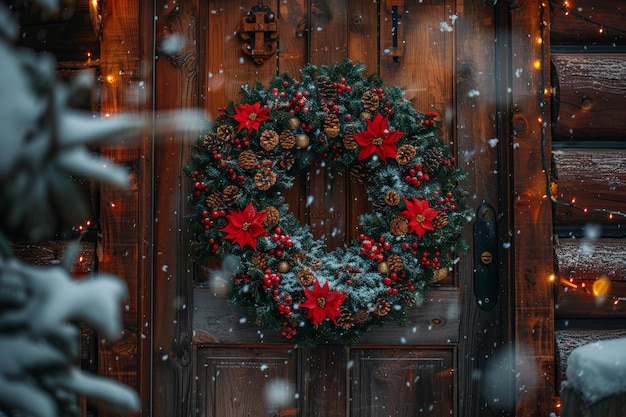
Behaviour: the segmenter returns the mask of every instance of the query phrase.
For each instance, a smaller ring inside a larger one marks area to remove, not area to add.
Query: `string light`
[[[541,71],[541,80],[543,96],[540,104],[541,112],[538,116],[538,120],[541,125],[542,155],[542,167],[546,177],[546,183],[547,195],[550,195],[552,203],[556,206],[564,207],[581,211],[586,214],[595,214],[607,216],[608,219],[612,220],[616,217],[626,218],[626,213],[621,212],[604,208],[596,208],[582,207],[575,204],[576,198],[572,198],[570,203],[557,200],[556,196],[552,192],[552,186],[549,171],[547,168],[546,143],[547,145],[546,128],[546,123],[541,124],[545,117],[546,102],[545,97],[546,92],[551,91],[546,88],[545,71]],[[571,10],[570,2],[566,0],[561,6],[550,0],[550,5],[555,8],[564,11],[566,15],[571,14],[573,16],[592,24],[599,26],[602,32],[606,28],[619,33],[626,34],[626,30],[610,25],[602,24],[594,20],[587,17],[576,11]],[[542,3],[540,20],[541,30],[540,36],[543,41],[537,42],[541,47],[541,61],[536,61],[532,64],[536,69],[540,68],[544,68],[543,61],[546,57],[544,40],[545,36],[546,24],[543,17],[545,4]]]
[[[552,183],[549,172],[546,154],[547,137],[546,132],[546,123],[542,123],[545,117],[546,101],[546,94],[551,91],[546,88],[545,71],[541,70],[541,89],[542,93],[540,105],[541,111],[537,119],[541,125],[541,137],[542,167],[545,174],[547,194],[551,196],[551,200],[554,205],[579,210],[586,214],[591,213],[605,215],[611,220],[617,217],[626,218],[626,213],[602,208],[589,208],[576,205],[576,197],[572,198],[570,203],[559,201],[552,191]],[[566,289],[579,290],[600,300],[611,299],[613,305],[617,305],[620,301],[626,301],[626,297],[610,294],[610,280],[604,276],[595,278],[590,291],[585,282],[578,284],[574,282],[574,278],[567,279],[563,277],[559,277],[559,284]],[[605,28],[621,34],[626,34],[626,30],[610,25],[601,24],[587,17],[576,11],[571,10],[570,1],[564,1],[562,6],[550,1],[552,7],[563,11],[566,16],[571,15],[584,21],[598,26],[599,33],[603,34]],[[545,43],[543,39],[545,38],[546,24],[544,18],[544,2],[540,10],[541,39],[536,41],[541,49],[541,62],[534,61],[533,65],[535,69],[544,68],[543,62],[546,58]],[[548,281],[553,283],[557,280],[553,274],[548,277]]]
[[[611,25],[603,24],[593,19],[588,17],[577,11],[572,9],[569,1],[564,1],[562,5],[557,4],[553,1],[550,1],[550,5],[554,8],[563,11],[565,16],[569,16],[570,15],[586,22],[590,24],[595,25],[599,27],[599,33],[603,34],[605,29],[622,34],[626,34],[626,29]]]

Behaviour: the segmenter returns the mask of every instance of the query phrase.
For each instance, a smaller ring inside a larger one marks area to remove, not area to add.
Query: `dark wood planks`
[[[514,174],[513,183],[513,226],[511,230],[515,260],[514,268],[515,326],[514,331],[516,364],[521,373],[517,380],[518,388],[515,416],[529,416],[548,415],[554,408],[555,383],[554,376],[554,287],[549,278],[553,271],[552,250],[552,207],[546,191],[546,174],[542,165],[542,154],[550,155],[551,145],[549,128],[543,129],[543,120],[547,121],[550,113],[548,108],[549,98],[545,91],[549,83],[549,31],[543,25],[544,21],[549,21],[549,8],[542,8],[542,2],[520,2],[513,3],[511,13],[511,28],[512,68],[516,75],[511,81],[511,99],[516,111],[512,117],[515,147],[512,153]]]

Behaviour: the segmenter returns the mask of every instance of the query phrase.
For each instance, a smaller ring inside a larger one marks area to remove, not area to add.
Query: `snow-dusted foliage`
[[[179,114],[160,118],[154,125],[150,116],[127,115],[105,120],[72,108],[72,104],[91,92],[91,81],[78,77],[70,86],[57,80],[55,61],[53,57],[14,47],[20,29],[3,1],[0,5],[0,174],[0,354],[0,415],[46,417],[79,414],[77,396],[82,395],[125,412],[139,410],[140,404],[137,394],[127,387],[104,378],[83,372],[75,365],[80,354],[79,324],[89,325],[110,341],[121,334],[120,302],[126,295],[126,285],[119,279],[104,273],[77,281],[69,273],[73,253],[66,253],[63,264],[45,268],[27,265],[14,257],[9,236],[33,240],[50,239],[59,226],[80,224],[85,220],[87,204],[70,176],[86,176],[107,184],[126,185],[128,175],[125,169],[92,153],[87,145],[136,137],[145,128],[198,129],[200,125],[195,117],[181,118]],[[36,0],[34,5],[51,12],[58,7],[57,0]],[[70,245],[69,252],[76,252],[75,247]]]

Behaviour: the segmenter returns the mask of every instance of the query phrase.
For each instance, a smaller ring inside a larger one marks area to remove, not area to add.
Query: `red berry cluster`
[[[424,266],[428,266],[437,269],[437,268],[441,268],[441,263],[439,259],[440,255],[440,252],[435,252],[431,254],[430,252],[426,251],[422,252],[421,263]]]
[[[406,281],[406,272],[402,271],[397,273],[396,272],[392,272],[387,276],[383,278],[383,284],[387,286],[387,293],[392,294],[398,294],[399,292],[405,290],[412,291],[416,290],[412,282],[413,281]]]
[[[384,253],[389,250],[390,250],[391,246],[388,242],[386,242],[384,237],[382,236],[375,240],[363,234],[358,237],[361,241],[361,246],[360,251],[361,255],[366,255],[369,259],[374,260],[380,263],[384,260],[383,252]]]
[[[197,170],[195,171],[194,171],[192,180],[194,181],[194,190],[195,188],[194,195],[196,197],[200,197],[202,193],[203,192],[207,193],[211,191],[210,190],[206,184],[204,180],[205,178],[205,174],[200,174]]]
[[[435,118],[438,117],[438,113],[436,112],[429,112],[425,114],[425,118],[423,121],[423,125],[429,127],[435,125]]]
[[[281,331],[281,335],[287,339],[290,339],[297,335],[297,323],[291,323],[288,321],[284,321],[281,326],[283,330]]]
[[[352,285],[353,283],[353,278],[362,271],[358,268],[355,268],[351,267],[349,263],[346,264],[339,267],[339,271],[337,271],[337,275],[339,276],[344,273],[350,274],[348,275],[351,277],[346,280],[347,285]]]
[[[213,150],[213,160],[220,160],[220,168],[225,169],[228,177],[233,181],[237,182],[242,185],[245,185],[245,176],[241,174],[237,175],[236,170],[232,167],[228,167],[230,161],[232,161],[232,157],[228,155],[225,159],[217,150]]]
[[[263,282],[263,289],[272,293],[275,299],[278,295],[278,291],[277,287],[280,285],[281,275],[279,272],[273,272],[269,268],[264,271]]]
[[[343,77],[341,77],[339,82],[333,82],[333,87],[335,87],[336,88],[338,93],[340,94],[344,92],[350,92],[352,91],[352,87],[348,85],[345,84],[347,80]]]
[[[410,184],[416,187],[420,186],[422,181],[427,181],[431,179],[428,174],[424,172],[422,166],[417,163],[410,168],[406,174],[404,179],[406,183]]]
[[[281,315],[282,315],[287,319],[291,317],[293,300],[290,294],[286,293],[282,296],[282,300],[279,296],[274,297],[275,301],[278,297],[278,304],[277,309]]]
[[[452,158],[442,160],[442,164],[445,166],[450,166],[454,165],[455,161],[455,159],[454,157],[450,157]]]
[[[452,193],[449,191],[446,195],[438,198],[437,202],[441,207],[441,209],[445,211],[450,210],[455,210],[456,208],[456,202],[454,197]]]
[[[277,243],[276,248],[269,249],[269,254],[277,258],[281,258],[284,254],[284,250],[289,247],[293,247],[293,242],[289,234],[284,234],[281,227],[277,227],[271,237],[272,241]]]

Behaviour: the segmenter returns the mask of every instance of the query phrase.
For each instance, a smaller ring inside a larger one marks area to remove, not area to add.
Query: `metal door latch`
[[[476,220],[473,227],[474,259],[474,293],[476,297],[478,305],[485,310],[491,310],[495,305],[497,301],[499,289],[498,268],[498,262],[497,258],[498,250],[498,241],[495,210],[488,203],[483,203],[478,209],[476,215]]]

